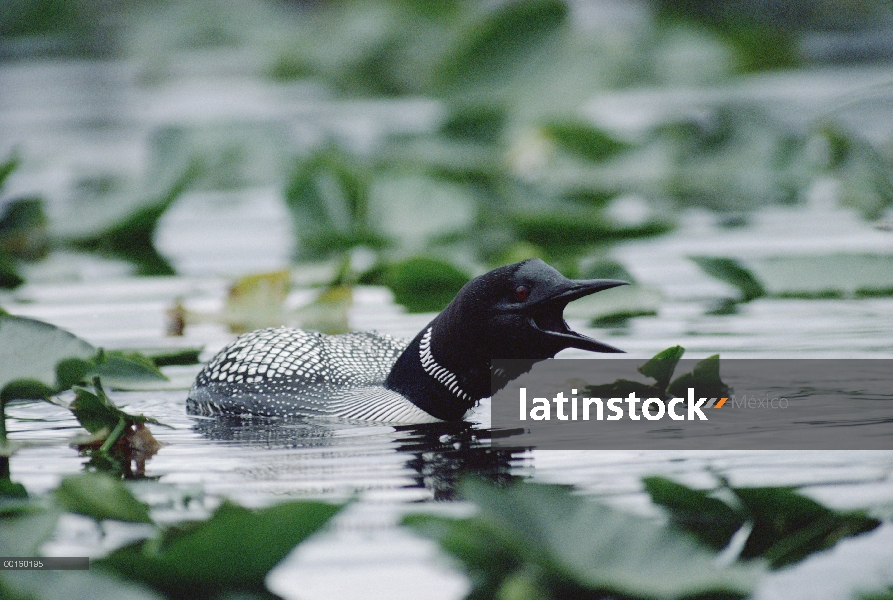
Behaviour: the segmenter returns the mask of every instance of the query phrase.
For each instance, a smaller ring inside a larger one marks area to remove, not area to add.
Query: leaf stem
[[[119,422],[102,445],[99,450],[102,453],[107,453],[119,438],[126,427],[127,423],[123,418],[119,418]]]

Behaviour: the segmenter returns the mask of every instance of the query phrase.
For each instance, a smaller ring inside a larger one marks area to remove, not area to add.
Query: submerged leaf
[[[224,593],[267,593],[264,584],[265,577],[293,548],[326,524],[343,507],[319,502],[299,501],[282,503],[262,510],[251,510],[224,501],[208,521],[169,530],[159,538],[127,546],[94,563],[98,568],[108,570],[126,578],[144,583],[172,598],[209,598]]]
[[[138,500],[123,483],[104,474],[96,473],[84,473],[64,478],[55,492],[56,500],[68,511],[90,517],[98,521],[107,519],[137,523],[152,523],[148,505]]]

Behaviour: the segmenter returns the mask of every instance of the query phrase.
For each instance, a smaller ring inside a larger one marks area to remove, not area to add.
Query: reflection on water
[[[463,476],[473,476],[502,484],[513,481],[512,466],[523,458],[526,448],[494,448],[490,446],[490,430],[476,428],[469,422],[441,423],[393,427],[390,436],[383,434],[370,437],[379,445],[396,451],[404,461],[404,467],[412,482],[399,486],[405,489],[419,489],[428,491],[431,499],[438,501],[456,500],[456,485]],[[276,419],[227,417],[197,420],[193,428],[208,440],[267,450],[296,450],[325,455],[333,464],[349,464],[353,458],[361,458],[381,449],[350,443],[363,428],[381,429],[381,425],[334,423]],[[292,476],[300,475],[304,466],[297,454],[294,464],[286,468]]]

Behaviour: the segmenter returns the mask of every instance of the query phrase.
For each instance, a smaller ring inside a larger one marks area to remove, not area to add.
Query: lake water
[[[395,526],[408,511],[439,511],[461,515],[468,507],[450,501],[460,472],[477,472],[496,478],[529,477],[535,481],[574,484],[584,493],[628,510],[656,514],[642,490],[642,476],[661,474],[692,485],[710,486],[720,474],[736,485],[798,485],[807,494],[834,507],[865,508],[893,515],[893,451],[591,451],[493,450],[488,447],[486,402],[465,426],[401,427],[303,422],[236,423],[190,417],[184,411],[185,392],[200,367],[169,367],[171,390],[111,393],[114,401],[172,426],[152,430],[165,445],[145,466],[145,475],[177,490],[158,499],[148,487],[139,488],[163,521],[207,510],[223,495],[252,506],[289,498],[355,499],[330,529],[299,548],[269,578],[270,589],[286,598],[461,598],[468,585],[431,544]],[[764,209],[743,228],[724,228],[707,212],[687,211],[675,232],[658,238],[619,244],[610,253],[659,299],[657,316],[634,319],[622,327],[595,330],[587,326],[590,304],[568,308],[570,326],[644,359],[676,343],[687,348],[686,357],[761,358],[893,358],[893,297],[826,299],[757,299],[729,315],[709,314],[718,298],[735,295],[734,289],[703,274],[687,256],[709,254],[739,257],[770,279],[778,259],[838,255],[893,255],[893,233],[864,222],[856,213],[834,207],[832,190],[817,186],[804,206]],[[311,124],[322,118],[342,123],[345,111],[363,116],[352,138],[359,146],[370,128],[425,129],[438,108],[422,100],[406,106],[345,105],[316,98],[312,89],[241,82],[237,87],[225,73],[201,86],[158,88],[153,95],[134,92],[134,73],[124,64],[103,67],[75,64],[0,67],[0,152],[18,142],[26,160],[20,177],[11,180],[9,192],[38,191],[47,195],[51,217],[73,209],[72,182],[111,169],[125,180],[145,176],[152,151],[152,133],[166,124],[198,119],[214,124],[238,118],[271,127],[287,121],[292,140],[314,136]],[[191,312],[219,312],[234,276],[286,267],[292,248],[289,220],[275,187],[260,178],[227,192],[189,192],[164,217],[156,240],[181,275],[167,278],[136,278],[123,263],[60,251],[25,271],[29,283],[15,291],[0,293],[0,304],[11,313],[48,321],[107,348],[166,348],[203,346],[205,360],[234,337],[223,325],[211,322],[187,326],[184,337],[166,337],[167,311],[178,298]],[[893,526],[887,524],[761,582],[756,598],[840,598],[893,583]],[[12,478],[38,494],[53,488],[63,475],[82,471],[85,461],[67,442],[80,428],[68,414],[47,404],[22,404],[9,407],[10,438],[40,442],[14,455]],[[412,338],[433,315],[406,315],[383,288],[358,288],[349,315],[350,327]],[[46,551],[55,554],[99,553],[122,538],[113,528],[102,541],[88,521],[70,517]],[[308,289],[293,290],[289,305],[307,301]],[[314,280],[317,271],[297,269],[297,280]],[[178,493],[200,499],[188,504],[169,500]],[[886,276],[851,272],[852,281]],[[110,120],[99,124],[89,118],[99,112]],[[114,103],[104,95],[117,89]]]

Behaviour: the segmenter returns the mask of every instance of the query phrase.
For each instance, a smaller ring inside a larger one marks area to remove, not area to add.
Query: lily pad
[[[652,501],[664,507],[675,525],[691,533],[713,548],[718,549],[725,547],[743,524],[750,524],[751,530],[739,555],[740,560],[765,559],[773,570],[789,566],[817,552],[830,548],[842,539],[872,530],[880,525],[880,521],[871,517],[864,511],[838,511],[828,508],[788,487],[724,488],[734,499],[725,502],[709,491],[693,489],[660,477],[645,478],[646,491],[651,495]]]
[[[543,133],[558,146],[568,152],[587,160],[597,162],[602,161],[630,148],[630,145],[615,138],[607,133],[587,122],[570,120],[549,122],[542,127]]]
[[[567,22],[569,10],[566,3],[555,0],[524,0],[501,4],[492,12],[469,20],[470,25],[462,32],[452,49],[443,56],[441,64],[435,71],[436,87],[442,90],[465,89],[485,81],[490,85],[512,74],[519,64],[534,52]]]
[[[169,529],[158,538],[126,546],[95,562],[95,566],[133,581],[141,582],[172,598],[211,598],[223,593],[254,593],[267,595],[264,580],[268,572],[290,553],[292,549],[326,524],[343,507],[319,502],[299,501],[279,504],[265,509],[251,510],[225,501],[207,521]]]
[[[455,296],[458,292],[470,279],[468,275],[449,263],[433,258],[417,257],[388,266],[384,275],[384,282],[393,292],[397,303],[406,307],[410,313],[441,311]]]
[[[198,162],[191,162],[161,196],[142,205],[100,231],[87,235],[67,240],[68,244],[76,248],[121,258],[134,262],[140,275],[172,275],[176,271],[154,247],[154,233],[161,216],[189,187],[200,175],[202,167]]]
[[[404,523],[422,534],[433,538],[477,576],[483,575],[490,579],[473,578],[472,597],[484,597],[483,590],[497,590],[496,596],[515,588],[526,577],[532,577],[523,588],[540,590],[539,598],[579,597],[596,591],[606,596],[634,598],[664,599],[714,595],[731,598],[746,596],[751,589],[755,571],[741,567],[717,568],[714,554],[686,533],[659,525],[648,519],[618,511],[575,495],[565,486],[530,484],[516,485],[503,490],[480,482],[466,482],[462,494],[477,506],[479,512],[474,518],[453,520],[416,514],[405,517]],[[478,565],[483,556],[484,565],[497,559],[502,568],[481,569]]]
[[[148,505],[136,499],[127,487],[121,482],[101,473],[84,473],[64,478],[55,492],[57,502],[68,511],[90,517],[98,521],[107,519],[137,523],[152,523]]]
[[[97,349],[86,341],[64,330],[47,323],[28,318],[9,315],[0,315],[0,390],[5,389],[8,384],[15,380],[25,379],[40,383],[51,389],[57,389],[56,367],[61,361],[71,358],[91,360],[97,355]]]
[[[741,294],[741,301],[747,302],[766,295],[766,290],[757,278],[746,268],[733,258],[696,256],[691,258],[704,272],[736,287]]]
[[[80,382],[86,382],[97,376],[114,385],[125,385],[129,382],[163,381],[167,379],[150,360],[136,353],[125,353],[98,349],[80,338],[56,326],[29,318],[0,314],[0,396],[6,399],[30,399],[43,398],[67,389]]]

